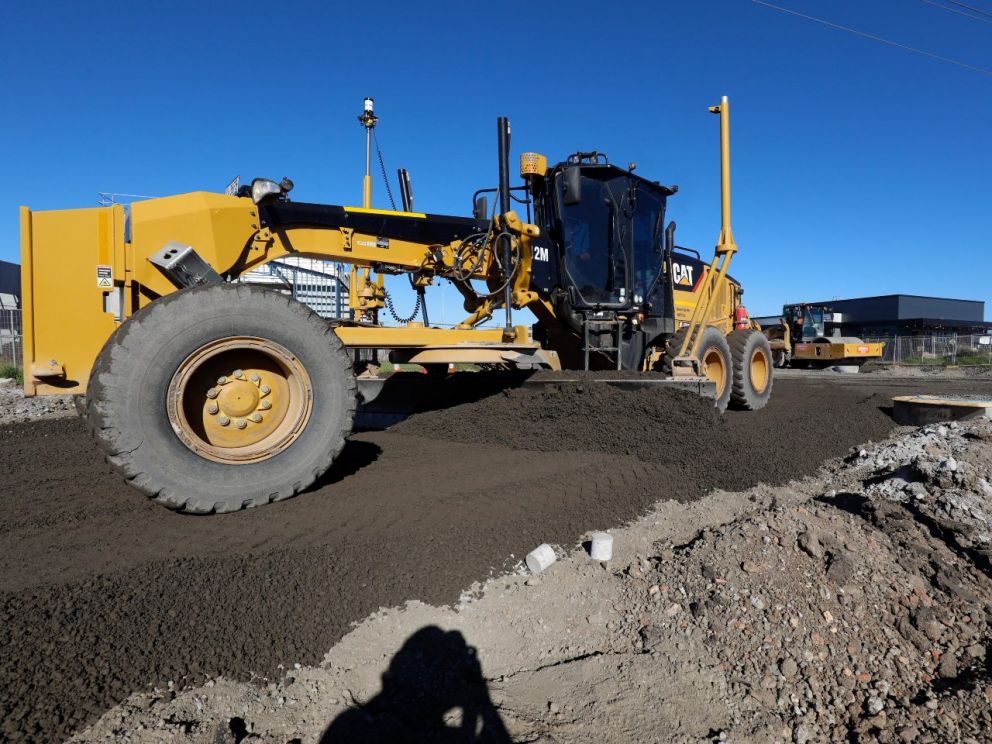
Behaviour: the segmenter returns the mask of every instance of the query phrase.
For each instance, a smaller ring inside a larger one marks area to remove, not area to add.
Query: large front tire
[[[771,395],[773,383],[773,358],[769,342],[764,333],[750,329],[732,331],[727,337],[733,360],[733,383],[730,401],[733,407],[744,410],[758,410],[766,405]]]
[[[279,293],[245,285],[223,284],[188,289],[155,301],[123,324],[106,343],[93,368],[88,393],[88,423],[111,465],[134,486],[159,503],[176,510],[199,514],[228,512],[286,499],[308,487],[331,466],[351,431],[356,401],[355,381],[350,361],[332,327],[301,303]]]

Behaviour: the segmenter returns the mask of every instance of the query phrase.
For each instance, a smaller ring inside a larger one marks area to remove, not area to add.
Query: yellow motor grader
[[[720,115],[722,227],[712,264],[674,246],[674,222],[665,225],[667,199],[678,190],[611,164],[601,153],[577,153],[553,166],[535,152],[520,156],[521,185],[511,186],[509,123],[498,119],[498,187],[475,192],[472,218],[414,212],[405,188],[403,210],[372,209],[368,138],[377,121],[370,98],[359,120],[365,128],[366,170],[362,208],[290,201],[291,180],[257,179],[229,194],[198,192],[92,209],[21,212],[25,394],[76,393],[87,424],[113,466],[131,484],[166,507],[193,513],[226,512],[285,499],[306,488],[333,464],[352,429],[356,405],[370,401],[382,385],[375,363],[360,362],[372,349],[393,368],[445,372],[461,364],[496,370],[618,369],[643,371],[714,397],[718,407],[762,408],[772,392],[772,360],[767,338],[753,327],[740,303],[741,287],[726,274],[736,247],[730,227],[729,158],[729,105],[726,98],[710,110]],[[350,319],[328,321],[284,293],[239,282],[250,270],[286,256],[315,257],[348,265]],[[388,327],[378,317],[390,301],[382,276],[405,273],[418,293],[437,280],[450,280],[462,295],[467,316],[455,328],[413,322]],[[513,323],[512,310],[528,308],[538,320],[533,329]],[[515,202],[527,206],[524,220],[513,208]]]

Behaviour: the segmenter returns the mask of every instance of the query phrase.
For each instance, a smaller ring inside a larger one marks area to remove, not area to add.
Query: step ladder
[[[584,370],[588,371],[590,367],[590,351],[614,353],[616,358],[615,369],[620,370],[622,361],[621,349],[622,345],[622,323],[618,320],[590,320],[584,317],[583,324],[583,338]],[[590,345],[590,333],[599,338],[607,334],[612,335],[613,346]]]

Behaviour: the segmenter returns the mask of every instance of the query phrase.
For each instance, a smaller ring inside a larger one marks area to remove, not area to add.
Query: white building
[[[290,295],[307,305],[323,318],[350,318],[348,306],[348,273],[341,264],[322,259],[288,256],[270,262],[252,270],[241,277],[241,281],[277,289]]]

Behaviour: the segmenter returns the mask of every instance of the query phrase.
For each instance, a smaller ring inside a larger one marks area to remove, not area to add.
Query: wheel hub
[[[726,384],[726,378],[725,369],[722,357],[718,351],[710,349],[704,354],[703,363],[705,376],[716,384],[716,396],[720,399]]]
[[[750,377],[754,388],[757,393],[763,393],[768,385],[770,364],[765,354],[761,349],[757,349],[752,357],[750,361]]]
[[[285,449],[297,438],[308,420],[312,409],[313,393],[309,376],[298,359],[284,347],[263,339],[240,337],[212,342],[190,355],[175,373],[168,393],[168,413],[173,429],[186,446],[207,459],[234,464],[264,460]]]
[[[220,411],[232,417],[244,417],[255,411],[261,399],[258,388],[250,383],[240,380],[226,386],[220,393],[217,399]]]

